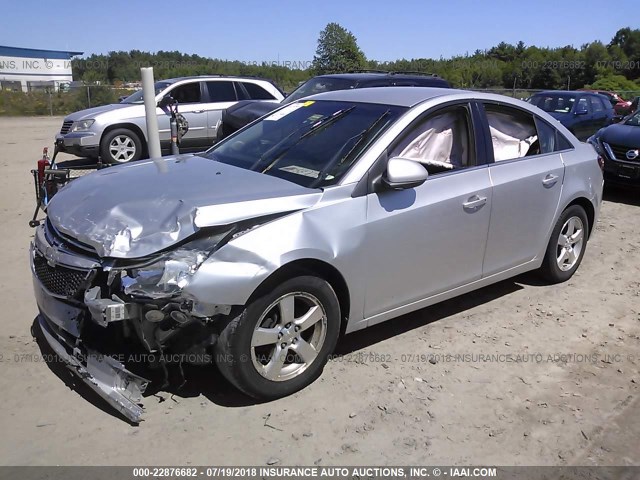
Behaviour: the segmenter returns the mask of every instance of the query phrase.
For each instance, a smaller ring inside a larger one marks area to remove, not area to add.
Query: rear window
[[[287,97],[283,103],[289,103],[308,96],[331,91],[349,89],[355,87],[356,81],[352,79],[325,77],[316,77],[309,80],[300,86]]]
[[[229,102],[237,100],[236,93],[233,82],[229,81],[211,81],[207,82],[207,86],[209,97],[209,102]]]
[[[576,100],[575,96],[571,95],[547,94],[537,94],[530,98],[529,102],[541,109],[547,112],[556,113],[568,113],[571,111]]]
[[[591,96],[590,99],[591,107],[594,112],[598,113],[604,111],[605,109],[602,102],[599,97]]]
[[[250,99],[257,100],[271,100],[275,99],[275,97],[259,85],[252,83],[246,82],[241,83],[247,91],[249,95]]]

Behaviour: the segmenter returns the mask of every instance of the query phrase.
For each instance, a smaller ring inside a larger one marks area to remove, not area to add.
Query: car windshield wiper
[[[355,108],[355,105],[346,109],[336,111],[335,113],[316,122],[294,142],[277,155],[260,173],[265,173],[275,166],[280,159],[289,151],[301,142],[302,140],[319,132],[343,118]]]
[[[355,136],[350,139],[356,141],[345,155],[341,156],[340,155],[343,149],[340,149],[323,170],[319,172],[318,177],[312,184],[310,188],[315,188],[322,180],[327,173],[337,165],[340,165],[355,152],[356,152],[358,148],[370,135],[374,130],[391,112],[389,109],[373,121],[371,125]]]

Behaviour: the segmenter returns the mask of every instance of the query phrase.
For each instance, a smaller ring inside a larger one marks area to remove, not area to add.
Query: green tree
[[[329,23],[320,34],[317,48],[312,65],[312,69],[316,75],[322,74],[346,72],[351,70],[366,69],[368,64],[365,56],[361,49],[358,47],[356,38],[352,33],[336,23]]]
[[[640,85],[628,79],[622,75],[616,75],[611,74],[607,75],[598,76],[596,81],[588,87],[590,88],[618,92],[632,92],[640,90]]]

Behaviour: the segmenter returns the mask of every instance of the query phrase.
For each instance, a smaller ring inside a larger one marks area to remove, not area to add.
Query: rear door
[[[238,99],[235,82],[224,79],[218,80],[210,80],[206,82],[206,103],[204,106],[206,113],[207,125],[207,146],[213,145],[217,137],[217,131],[221,121],[223,111],[236,103]]]
[[[558,151],[555,128],[525,110],[497,103],[484,103],[486,123],[492,137],[487,141],[494,161],[488,168],[493,187],[491,219],[483,268],[483,278],[523,264],[533,259],[545,248],[560,199],[564,176],[564,164]]]
[[[594,123],[593,120],[593,111],[589,100],[589,96],[581,96],[576,99],[576,104],[574,108],[575,122],[573,129],[574,134],[580,141],[585,141],[592,133]]]
[[[590,135],[594,133],[601,128],[607,125],[609,121],[609,116],[607,110],[611,108],[607,105],[605,108],[605,101],[610,104],[606,99],[595,95],[591,95],[589,99],[592,112],[592,120],[591,131]]]

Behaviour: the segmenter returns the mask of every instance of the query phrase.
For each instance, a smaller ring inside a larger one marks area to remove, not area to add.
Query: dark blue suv
[[[317,76],[303,83],[281,102],[258,102],[251,100],[238,102],[223,112],[222,117],[222,123],[218,128],[218,141],[264,115],[284,105],[305,97],[324,92],[357,88],[364,88],[388,86],[412,86],[450,88],[450,83],[438,76],[433,74],[418,72],[395,72],[370,70],[338,74],[332,74]]]
[[[544,91],[531,96],[528,101],[548,113],[559,121],[580,140],[584,141],[600,129],[612,123],[616,117],[613,106],[606,96],[595,93],[580,91]]]

